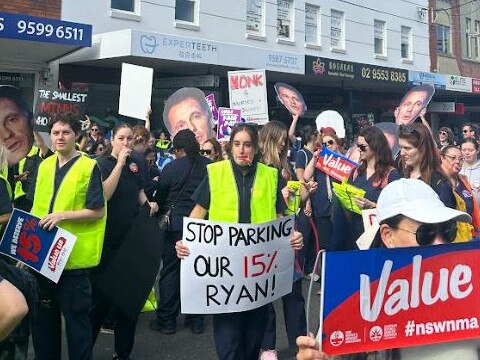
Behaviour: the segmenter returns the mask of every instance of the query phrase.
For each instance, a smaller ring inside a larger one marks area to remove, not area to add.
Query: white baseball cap
[[[430,223],[432,224],[445,222],[451,220],[455,220],[463,222],[471,222],[472,218],[469,214],[445,206],[433,189],[423,181],[416,179],[405,179],[403,178],[390,183],[384,188],[379,197],[377,204],[377,221],[380,223],[385,220],[398,215],[402,215],[422,223]]]

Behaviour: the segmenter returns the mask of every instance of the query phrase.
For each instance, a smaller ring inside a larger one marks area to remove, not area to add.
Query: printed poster
[[[3,236],[0,243],[0,252],[23,263],[32,269],[38,272],[57,284],[76,241],[77,237],[63,229],[56,227],[52,231],[45,230],[38,225],[40,219],[28,213],[18,209],[14,209],[7,225]]]
[[[241,110],[237,109],[233,109],[220,107],[218,110],[217,141],[228,141],[235,125],[241,122]]]
[[[358,165],[357,163],[338,153],[332,151],[325,147],[323,147],[320,153],[320,155],[315,166],[318,169],[322,171],[326,174],[337,180],[342,181],[346,178],[348,178],[350,174]]]

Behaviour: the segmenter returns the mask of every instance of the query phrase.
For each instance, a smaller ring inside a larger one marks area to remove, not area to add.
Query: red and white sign
[[[448,102],[435,102],[430,104],[428,107],[428,112],[431,113],[454,114],[457,115],[463,115],[465,110],[464,108],[464,104],[462,103]]]
[[[342,155],[332,151],[324,147],[320,153],[320,155],[315,166],[320,170],[335,179],[341,181],[345,178],[348,178],[352,170],[356,168],[358,164],[347,158]]]
[[[472,92],[475,93],[480,93],[480,79],[472,79]]]

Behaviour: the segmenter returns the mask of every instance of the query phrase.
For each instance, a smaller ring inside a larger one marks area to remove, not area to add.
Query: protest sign
[[[218,121],[218,111],[216,103],[214,94],[210,94],[206,96],[205,97],[205,98],[210,108],[214,122],[215,123],[219,122]]]
[[[181,312],[189,314],[208,314],[238,312],[254,309],[271,302],[291,292],[293,279],[294,252],[288,240],[294,232],[294,217],[290,216],[260,224],[231,224],[184,218],[183,229],[183,242],[189,249],[190,253],[181,263]]]
[[[218,110],[218,115],[217,136],[217,140],[222,141],[228,141],[233,130],[233,128],[236,124],[241,122],[241,110],[237,109],[233,109],[220,107]]]
[[[47,126],[55,115],[62,113],[68,113],[72,114],[80,121],[84,120],[85,115],[88,95],[84,92],[63,90],[45,88],[38,90],[35,102],[34,121],[34,130],[42,132],[47,132]]]
[[[244,70],[240,71],[229,71],[228,74],[229,92],[230,108],[240,109],[242,112],[242,117],[248,122],[260,124],[265,124],[268,120],[268,107],[266,85],[266,79],[265,70]]]
[[[347,183],[346,178],[341,184],[332,182],[333,191],[339,200],[342,207],[350,211],[357,213],[361,215],[362,210],[358,206],[355,202],[353,198],[356,197],[363,198],[365,195],[365,190],[356,187],[352,185]]]
[[[318,334],[323,350],[330,355],[336,355],[423,345],[473,338],[478,338],[480,310],[479,304],[480,300],[480,270],[478,266],[480,259],[480,242],[470,242],[432,246],[340,252],[328,252],[323,254],[322,301],[320,312],[321,324]]]
[[[122,69],[120,89],[119,108],[119,114],[138,119],[144,120],[151,105],[151,101],[153,78],[153,69],[151,68],[134,65],[126,63],[122,63]]]
[[[348,178],[352,170],[356,168],[358,165],[357,163],[352,161],[346,157],[338,153],[332,151],[325,147],[323,147],[320,153],[320,155],[315,166],[317,168],[333,178],[340,181],[343,181],[343,179]]]
[[[40,219],[22,210],[14,209],[6,228],[0,244],[0,252],[10,257],[20,261],[54,282],[57,283],[61,275],[76,241],[76,236],[56,226],[52,231],[45,230],[38,225]]]
[[[278,82],[274,85],[277,95],[278,99],[285,107],[291,114],[299,117],[303,115],[307,109],[307,106],[301,93],[297,89],[290,85],[282,82]]]

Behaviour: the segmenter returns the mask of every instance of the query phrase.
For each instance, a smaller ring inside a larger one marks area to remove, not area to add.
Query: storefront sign
[[[446,75],[447,81],[446,86],[446,90],[456,91],[463,92],[468,92],[468,93],[472,92],[472,78],[465,77],[456,75]]]
[[[184,87],[196,87],[200,88],[207,87],[219,87],[219,75],[200,75],[198,76],[192,76],[174,77],[160,78],[154,79],[154,89],[176,89]]]
[[[428,107],[428,112],[431,113],[440,113],[451,114],[460,115],[464,114],[464,104],[462,103],[448,102],[433,102],[435,103],[431,103]]]
[[[336,355],[449,342],[478,337],[480,313],[480,293],[479,280],[480,242],[475,242],[419,247],[324,253],[321,316],[321,327],[318,333],[324,351],[332,356]],[[444,346],[442,352],[448,350],[448,346]]]
[[[358,80],[362,80],[362,82],[375,82],[401,84],[406,84],[408,79],[408,74],[407,70],[364,64],[324,58],[309,56],[305,56],[305,73],[308,74],[338,78],[345,78]]]
[[[190,254],[182,260],[180,271],[181,301],[181,312],[185,314],[210,314],[239,312],[254,309],[269,303],[291,292],[293,279],[294,261],[294,252],[289,242],[294,230],[294,217],[291,216],[260,224],[234,224],[214,222],[185,217],[183,225],[183,242],[189,249]]]
[[[446,80],[445,75],[441,74],[425,72],[415,71],[408,70],[408,78],[409,84],[415,86],[420,85],[424,83],[429,83],[434,85],[438,89],[446,89]]]
[[[68,45],[86,47],[90,47],[92,42],[92,25],[69,22],[53,19],[36,17],[20,14],[4,13],[0,13],[0,38],[5,38],[23,40],[63,44]]]

